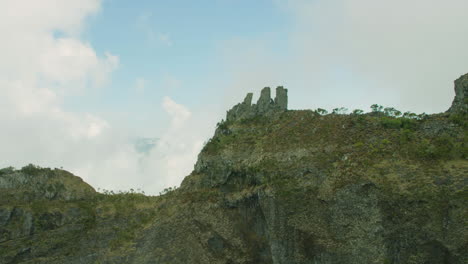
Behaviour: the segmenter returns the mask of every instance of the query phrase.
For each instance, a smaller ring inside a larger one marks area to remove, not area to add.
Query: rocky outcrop
[[[276,95],[275,100],[272,100],[271,95],[271,90],[268,86],[261,90],[261,94],[256,104],[252,104],[253,93],[248,93],[243,102],[236,105],[230,110],[227,112],[226,121],[232,121],[247,118],[251,118],[255,116],[262,115],[268,115],[274,113],[283,112],[287,110],[288,103],[287,90],[281,86],[276,88]]]
[[[2,194],[0,201],[9,199],[30,201],[39,200],[78,200],[87,198],[96,194],[94,189],[80,178],[66,171],[58,169],[43,169],[33,165],[28,165],[20,170],[6,169],[0,171],[0,191]]]
[[[279,86],[278,88],[277,86],[276,92],[275,103],[279,109],[282,109],[287,110],[288,106],[288,98],[287,94],[288,90],[281,86]]]
[[[455,81],[455,97],[453,101],[452,105],[448,111],[453,113],[456,112],[468,113],[468,98],[465,96],[468,95],[468,74],[465,74]]]

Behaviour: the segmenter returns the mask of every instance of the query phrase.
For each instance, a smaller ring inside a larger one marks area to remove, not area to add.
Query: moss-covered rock
[[[12,168],[7,168],[0,171],[0,191],[2,194],[0,201],[7,202],[9,199],[14,200],[34,201],[39,200],[78,200],[88,198],[96,194],[95,190],[81,179],[66,171],[58,169],[41,168],[31,164],[24,167],[20,170],[16,170]]]

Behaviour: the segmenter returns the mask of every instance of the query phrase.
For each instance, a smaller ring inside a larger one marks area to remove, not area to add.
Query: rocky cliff
[[[0,264],[13,263],[209,263],[342,264],[383,263],[459,264],[468,262],[466,229],[468,216],[466,205],[467,197],[468,153],[466,107],[463,88],[467,80],[462,78],[456,84],[456,98],[448,113],[427,116],[375,114],[335,114],[323,115],[319,112],[287,110],[287,90],[281,87],[277,89],[276,99],[272,101],[269,88],[264,89],[257,104],[251,105],[252,94],[227,113],[226,121],[220,122],[214,136],[201,151],[193,172],[185,178],[180,188],[157,197],[150,197],[135,193],[97,193],[79,178],[64,171],[27,167],[20,170],[6,169],[0,171]]]
[[[464,112],[464,113],[468,112],[468,99],[464,96],[468,94],[468,74],[465,74],[455,81],[455,94],[456,94],[451,107],[450,106],[449,112]]]

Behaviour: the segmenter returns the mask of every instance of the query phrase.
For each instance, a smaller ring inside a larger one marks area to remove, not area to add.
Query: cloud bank
[[[259,89],[264,86],[284,85],[291,89],[291,108],[335,107],[344,106],[351,108],[368,108],[372,104],[377,103],[418,112],[439,112],[447,110],[453,97],[453,80],[468,71],[468,50],[464,47],[468,40],[468,23],[465,12],[468,8],[468,1],[460,0],[439,1],[435,0],[397,0],[393,1],[371,0],[339,0],[335,1],[315,0],[274,0],[277,5],[289,18],[290,28],[285,34],[274,32],[252,38],[233,39],[221,48],[227,70],[231,73],[231,89]],[[282,43],[284,49],[278,51],[274,42]]]
[[[101,0],[68,1],[56,0],[30,1],[9,0],[1,2],[0,15],[0,33],[2,37],[0,44],[0,122],[0,167],[12,166],[19,167],[31,163],[46,167],[62,167],[80,176],[96,187],[115,190],[142,189],[151,194],[156,194],[165,187],[178,185],[184,176],[190,173],[198,153],[202,146],[205,133],[193,128],[190,135],[180,132],[189,130],[193,121],[190,110],[166,96],[161,103],[161,113],[169,116],[170,124],[164,135],[154,135],[159,137],[157,145],[151,152],[146,154],[138,153],[135,148],[132,134],[125,124],[112,123],[93,113],[67,111],[63,103],[65,98],[79,94],[83,94],[110,84],[112,72],[119,67],[119,56],[111,53],[98,54],[91,44],[82,39],[81,33],[86,25],[87,18],[99,12]],[[143,91],[150,84],[143,79],[137,79],[136,89]]]

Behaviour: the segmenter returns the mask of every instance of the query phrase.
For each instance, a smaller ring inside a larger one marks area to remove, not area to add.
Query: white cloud
[[[462,0],[441,1],[437,0],[397,0],[391,1],[357,0],[328,1],[324,0],[273,0],[289,15],[291,28],[287,33],[280,35],[259,35],[255,38],[231,41],[231,44],[225,44],[227,72],[231,74],[230,86],[247,87],[251,90],[257,91],[267,85],[284,85],[290,88],[290,106],[298,108],[331,107],[368,108],[372,103],[377,103],[418,112],[438,112],[447,110],[453,98],[453,80],[468,71],[468,51],[464,46],[468,41],[468,23],[465,10],[468,10],[468,1]],[[283,47],[279,53],[274,41],[279,41]]]
[[[93,180],[93,185],[108,189],[119,189],[140,188],[151,194],[155,194],[167,187],[179,185],[184,177],[191,172],[196,161],[197,155],[203,147],[203,143],[212,131],[211,127],[201,125],[212,119],[209,115],[200,115],[194,116],[190,110],[167,96],[162,101],[161,106],[166,114],[170,117],[170,125],[158,137],[155,147],[151,149],[148,153],[139,153],[135,150],[134,145],[116,144],[110,156],[103,158],[99,157],[100,165],[97,166],[91,162],[87,164],[83,164],[78,170],[81,174],[89,174],[98,175],[100,176]],[[124,142],[122,139],[116,142]],[[106,134],[102,137],[108,137]]]
[[[177,103],[169,97],[165,96],[161,105],[165,111],[171,118],[171,122],[168,128],[159,139],[156,146],[151,152],[146,164],[145,169],[156,173],[155,179],[152,183],[153,189],[161,189],[168,186],[175,186],[180,184],[183,178],[191,172],[196,161],[197,155],[201,150],[204,142],[212,131],[211,127],[200,125],[205,124],[211,119],[210,115],[201,115],[193,116],[191,111],[184,106]]]
[[[191,115],[191,113],[187,108],[182,105],[178,104],[171,99],[171,98],[167,96],[163,98],[162,108],[172,117],[171,126],[175,129],[177,129],[184,124]]]
[[[20,167],[30,163],[46,167],[62,167],[82,177],[93,186],[114,190],[143,189],[148,193],[155,194],[166,187],[177,185],[190,172],[207,133],[206,128],[194,128],[195,121],[190,110],[168,97],[163,98],[161,106],[171,122],[161,135],[153,135],[159,138],[157,145],[150,153],[143,154],[136,151],[132,141],[136,136],[126,124],[112,123],[93,113],[81,113],[67,111],[63,104],[67,96],[73,96],[78,91],[84,94],[91,89],[106,85],[110,75],[119,66],[119,57],[110,53],[98,54],[91,44],[82,40],[80,34],[87,17],[99,11],[100,0],[66,1],[59,0],[25,1],[12,0],[0,2],[0,59],[0,122],[2,126],[0,133],[0,167],[11,166]],[[137,78],[135,84],[136,90],[144,90],[149,82],[143,78]],[[181,84],[174,78],[166,78],[165,83],[172,88]],[[161,41],[170,42],[169,36],[162,36]]]
[[[64,167],[73,171],[85,164],[96,166],[114,153],[113,141],[118,140],[123,141],[124,136],[114,132],[108,122],[91,113],[77,113],[66,111],[63,106],[63,101],[66,96],[71,95],[76,91],[84,91],[89,87],[98,87],[105,84],[110,74],[119,65],[119,58],[109,53],[99,56],[90,44],[80,40],[80,32],[87,17],[99,11],[100,0],[67,1],[57,0],[29,1],[12,0],[0,2],[0,34],[2,38],[0,45],[0,119],[2,126],[0,133],[0,166],[15,166],[20,167],[30,163],[46,166]],[[83,176],[88,180],[93,181],[88,174]],[[55,36],[58,30],[60,37]]]
[[[16,31],[20,34],[25,31],[37,33],[42,33],[56,30],[74,34],[79,33],[83,26],[83,22],[86,17],[94,14],[99,11],[101,0],[86,0],[74,1],[52,0],[30,1],[32,0],[3,0],[1,3],[0,16],[2,23],[2,32],[5,33],[3,30],[8,29],[12,32]]]
[[[109,53],[105,53],[105,58],[99,58],[95,52],[89,44],[81,42],[80,40],[71,38],[50,38],[39,58],[39,68],[41,71],[42,77],[48,80],[56,82],[61,87],[68,87],[78,81],[78,87],[85,86],[89,83],[96,87],[104,85],[107,81],[107,77],[112,71],[116,69],[119,63],[119,58]]]
[[[335,91],[323,91],[331,98],[339,94],[352,96],[353,92],[359,93],[361,98],[421,111],[437,112],[447,110],[453,96],[452,81],[468,70],[468,53],[462,44],[468,42],[468,24],[464,10],[468,10],[468,2],[463,0],[440,1],[436,0],[388,1],[359,0],[327,1],[298,1],[292,0],[288,2],[296,22],[296,28],[292,36],[292,43],[298,54],[296,62],[301,65],[303,74],[309,74],[311,78],[326,79],[322,77],[329,68],[341,67],[353,75],[356,82]],[[317,69],[318,75],[308,69]],[[358,86],[368,86],[364,89]]]
[[[153,26],[151,24],[151,20],[152,14],[150,13],[144,13],[139,16],[138,16],[136,24],[140,31],[144,33],[146,38],[150,43],[155,44],[162,44],[168,47],[170,47],[174,44],[169,34],[167,33],[155,31]]]

